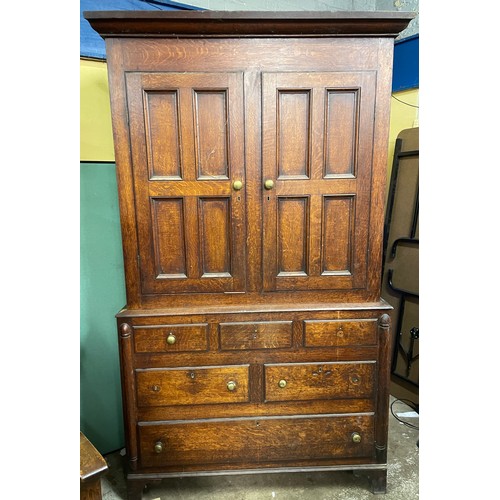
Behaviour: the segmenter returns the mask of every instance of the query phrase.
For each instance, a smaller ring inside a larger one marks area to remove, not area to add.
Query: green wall
[[[102,454],[117,450],[124,446],[118,343],[115,315],[126,303],[116,178],[114,163],[80,163],[80,292],[81,296],[80,383],[80,429],[90,440]]]

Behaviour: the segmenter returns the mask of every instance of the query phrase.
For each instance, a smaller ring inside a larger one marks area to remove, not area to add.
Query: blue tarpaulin
[[[80,56],[99,59],[106,59],[104,40],[93,30],[88,22],[83,16],[84,11],[109,10],[165,10],[169,11],[174,10],[202,10],[204,9],[173,1],[161,0],[80,0]]]
[[[414,35],[395,42],[394,53],[393,76],[393,85],[392,90],[395,92],[419,87],[419,35]]]

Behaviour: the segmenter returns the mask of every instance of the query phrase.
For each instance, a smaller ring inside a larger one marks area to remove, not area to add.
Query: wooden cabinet
[[[142,486],[150,480],[166,477],[238,472],[360,469],[370,474],[374,492],[385,492],[390,328],[389,305],[379,298],[393,40],[413,16],[406,13],[316,13],[144,12],[93,12],[84,14],[94,28],[106,39],[128,303],[118,316],[130,499],[139,498]]]

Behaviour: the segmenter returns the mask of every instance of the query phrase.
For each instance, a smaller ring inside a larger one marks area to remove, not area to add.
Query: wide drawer
[[[273,364],[265,365],[265,401],[287,401],[341,398],[364,398],[373,397],[375,372],[375,362],[370,360],[365,362],[300,363],[290,364]]]
[[[374,442],[373,414],[337,416],[266,417],[262,418],[221,419],[201,421],[180,421],[149,424],[144,422],[139,425],[140,453],[142,466],[147,467],[174,465],[180,466],[194,464],[224,464],[254,462],[281,462],[298,460],[303,461],[350,457],[371,456]]]
[[[206,351],[208,348],[208,323],[201,323],[199,324],[178,324],[154,326],[139,326],[134,328],[134,346],[137,353],[161,353],[189,351]]]
[[[223,323],[219,324],[220,345],[221,350],[273,349],[290,347],[292,344],[292,321],[275,321],[271,322],[243,322]]]
[[[165,369],[154,369],[136,370],[137,394],[137,401],[139,406],[190,405],[201,404],[233,403],[246,402],[249,398],[248,387],[249,365],[239,365],[237,366],[209,367],[189,367]]]
[[[325,321],[321,320],[308,320],[304,321],[304,342],[306,347],[327,347],[344,346],[367,345],[376,345],[377,321],[374,319],[348,321],[340,320]]]

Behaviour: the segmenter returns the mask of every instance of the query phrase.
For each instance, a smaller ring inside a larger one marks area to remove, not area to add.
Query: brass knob
[[[265,189],[269,190],[273,189],[274,185],[274,184],[273,180],[269,179],[265,181],[264,184]]]
[[[230,391],[234,391],[236,388],[236,383],[233,381],[229,381],[227,384],[227,389]]]
[[[352,441],[355,443],[360,443],[361,441],[361,435],[359,433],[355,432],[354,431],[351,435]]]
[[[237,180],[233,182],[233,189],[237,191],[242,189],[243,185],[243,182],[241,180]]]
[[[154,447],[154,451],[159,454],[160,453],[162,453],[163,449],[163,443],[161,441],[157,441],[159,442],[156,442]]]
[[[171,345],[175,344],[176,340],[176,338],[174,334],[170,332],[167,338],[167,342],[170,346]]]
[[[285,388],[287,384],[286,380],[283,379],[278,382],[278,386],[281,388]]]

